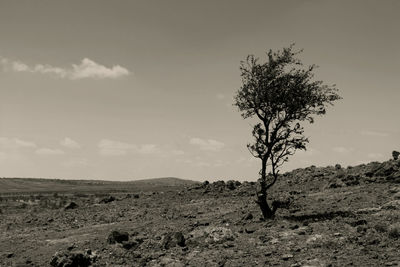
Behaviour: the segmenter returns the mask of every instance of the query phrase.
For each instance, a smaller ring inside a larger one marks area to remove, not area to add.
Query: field
[[[197,183],[172,178],[128,183],[118,183],[99,181],[81,181],[67,182],[58,180],[0,179],[1,190],[0,209],[0,266],[218,266],[400,266],[400,161],[392,160],[345,168],[340,166],[318,167],[313,166],[284,174],[270,193],[271,200],[277,199],[291,203],[286,208],[278,209],[275,219],[266,221],[260,218],[260,212],[254,200],[256,187],[254,182],[233,182]]]

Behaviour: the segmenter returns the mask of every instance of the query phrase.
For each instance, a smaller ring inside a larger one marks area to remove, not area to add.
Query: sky
[[[305,133],[310,139],[306,152],[298,152],[282,168],[282,172],[311,165],[322,166],[341,164],[345,166],[390,159],[392,150],[400,150],[400,86],[398,81],[400,68],[400,2],[395,0],[329,1],[296,0],[270,1],[202,0],[134,1],[122,0],[14,1],[0,0],[0,177],[32,177],[76,179],[132,180],[156,177],[177,177],[196,180],[256,180],[261,162],[251,156],[246,147],[251,140],[251,121],[243,120],[233,102],[233,97],[241,85],[239,65],[250,53],[264,61],[266,51],[281,49],[295,43],[295,47],[304,51],[299,57],[305,65],[316,64],[315,78],[329,84],[336,84],[343,99],[330,108],[325,116],[317,118],[314,124],[305,126]]]

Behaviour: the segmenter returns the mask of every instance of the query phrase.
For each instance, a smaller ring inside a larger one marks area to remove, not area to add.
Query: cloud
[[[70,138],[66,137],[66,138],[60,141],[60,144],[65,147],[72,149],[77,149],[81,148],[81,147],[78,142],[75,141]]]
[[[378,159],[383,158],[383,155],[380,153],[370,153],[366,156],[368,156],[368,158],[374,159]]]
[[[331,149],[335,152],[345,154],[353,152],[355,150],[352,148],[338,147],[334,147]]]
[[[127,154],[129,151],[133,150],[137,147],[136,146],[131,144],[126,143],[107,139],[103,139],[99,142],[98,146],[101,155],[108,156],[118,156]]]
[[[87,58],[82,60],[81,64],[77,65],[73,64],[73,70],[71,76],[72,79],[93,78],[97,78],[101,79],[106,78],[110,78],[115,79],[129,74],[128,70],[118,65],[114,65],[112,68],[108,68],[93,61]]]
[[[51,74],[61,78],[65,78],[73,80],[83,79],[87,78],[102,79],[114,79],[129,75],[131,71],[119,65],[115,65],[111,67],[107,67],[87,58],[82,59],[82,61],[78,64],[72,64],[72,68],[64,68],[56,67],[49,65],[38,64],[31,66],[19,61],[11,61],[5,58],[1,58],[1,63],[5,70],[10,70],[16,72],[26,72],[44,74]]]
[[[368,131],[362,131],[360,132],[362,135],[369,136],[381,137],[385,137],[389,136],[389,134],[384,132]]]
[[[220,151],[225,145],[224,143],[211,139],[206,140],[198,138],[191,138],[189,142],[189,143],[198,147],[199,147],[200,150],[209,151]]]
[[[157,154],[161,153],[161,150],[154,144],[146,144],[138,145],[117,141],[107,139],[103,139],[99,142],[98,146],[100,154],[104,156],[119,156],[129,154]]]
[[[137,148],[137,152],[141,154],[152,154],[159,153],[160,151],[155,144],[145,144],[143,145],[142,145]]]
[[[58,149],[44,148],[40,148],[35,151],[36,154],[41,155],[61,155],[66,153],[62,150]]]
[[[37,146],[34,142],[22,140],[17,138],[12,138],[0,137],[0,148],[4,149],[8,149],[27,148],[36,148]]]

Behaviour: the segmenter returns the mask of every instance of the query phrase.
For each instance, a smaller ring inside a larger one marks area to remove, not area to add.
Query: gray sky
[[[301,58],[305,64],[317,64],[316,78],[337,86],[344,99],[328,110],[328,114],[306,128],[306,135],[310,137],[309,151],[296,154],[284,168],[285,170],[312,165],[322,166],[335,164],[354,165],[375,160],[389,160],[392,149],[400,150],[400,90],[398,81],[400,66],[400,1],[372,1],[183,1],[10,1],[0,0],[0,177],[43,177],[124,180],[169,176],[203,180],[231,179],[256,180],[260,164],[247,151],[246,145],[251,139],[251,128],[232,105],[232,97],[240,86],[239,62],[250,53],[263,58],[267,49],[279,49],[295,42],[297,48],[304,48]]]

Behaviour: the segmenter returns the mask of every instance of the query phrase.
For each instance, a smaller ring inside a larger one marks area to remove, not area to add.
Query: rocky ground
[[[345,169],[338,165],[321,168],[313,166],[284,174],[269,194],[271,199],[290,200],[289,208],[278,210],[275,219],[265,221],[260,218],[260,212],[254,201],[256,188],[254,183],[225,182],[205,183],[175,190],[129,194],[81,194],[69,195],[55,194],[46,196],[2,197],[0,204],[0,266],[228,266],[400,266],[400,161],[375,162]]]

